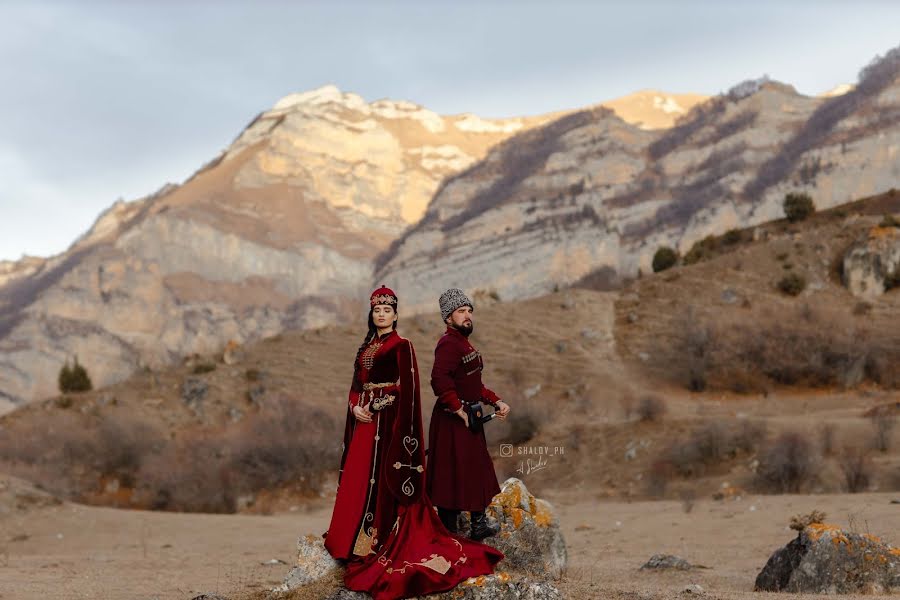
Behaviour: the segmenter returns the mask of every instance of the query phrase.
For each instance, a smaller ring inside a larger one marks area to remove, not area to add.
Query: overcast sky
[[[18,259],[23,253],[44,256],[62,251],[118,198],[134,199],[153,192],[167,182],[180,182],[224,148],[256,114],[287,94],[333,83],[370,101],[385,97],[411,100],[443,114],[470,112],[489,117],[534,114],[596,103],[649,87],[671,92],[720,93],[741,80],[767,75],[813,96],[844,82],[855,82],[859,69],[900,42],[900,2],[755,1],[587,2],[386,2],[242,2],[173,0],[98,2],[42,2],[38,0],[0,0],[0,259]]]

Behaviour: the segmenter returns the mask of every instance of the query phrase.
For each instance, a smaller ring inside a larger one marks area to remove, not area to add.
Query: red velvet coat
[[[370,593],[376,600],[388,600],[428,594],[449,589],[467,578],[490,573],[503,554],[488,546],[449,534],[440,521],[424,489],[424,447],[417,362],[412,344],[394,331],[372,340],[361,354],[350,392],[338,490],[330,527],[325,536],[325,546],[333,557],[348,560],[344,582],[348,589]],[[371,423],[360,423],[351,412],[356,404],[368,405],[374,416]]]
[[[442,508],[471,511],[483,511],[500,490],[483,431],[474,435],[454,412],[462,406],[462,402],[480,401],[495,405],[500,397],[482,384],[483,358],[465,336],[454,328],[450,327],[440,339],[435,350],[435,359],[430,383],[437,399],[433,410],[429,433],[428,468],[426,474],[426,489],[434,504]]]

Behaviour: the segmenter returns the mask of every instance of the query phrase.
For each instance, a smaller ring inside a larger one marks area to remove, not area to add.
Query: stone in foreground
[[[655,554],[639,569],[644,570],[666,570],[670,569],[679,570],[690,570],[693,566],[686,560],[678,556],[661,554]]]
[[[894,548],[875,536],[844,531],[835,525],[813,523],[804,527],[795,539],[774,553],[756,579],[755,590],[762,591],[832,594],[839,593],[886,593],[900,589],[900,549]]]
[[[509,478],[503,484],[500,494],[494,497],[486,512],[500,523],[500,533],[482,541],[500,550],[506,555],[502,564],[507,568],[530,573],[540,573],[555,579],[561,577],[567,567],[567,553],[566,546],[557,518],[551,505],[542,499],[536,499],[527,489],[523,482],[516,478]]]

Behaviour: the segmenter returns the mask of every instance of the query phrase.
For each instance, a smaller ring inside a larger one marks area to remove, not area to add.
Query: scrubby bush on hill
[[[806,287],[806,281],[804,277],[796,273],[788,273],[779,280],[777,286],[780,291],[791,296],[796,296],[803,292]]]
[[[770,446],[764,451],[760,457],[756,475],[757,486],[764,491],[779,493],[798,493],[807,485],[815,480],[818,462],[814,446],[806,436],[798,432],[785,432],[778,436]]]
[[[718,245],[715,237],[710,235],[694,243],[683,259],[684,265],[689,265],[697,263],[703,260],[707,260],[713,256]]]
[[[61,393],[68,393],[90,391],[92,388],[92,383],[87,371],[78,361],[77,355],[74,359],[74,365],[70,367],[68,359],[60,370],[58,376],[58,386]]]
[[[234,512],[261,492],[286,488],[298,494],[318,494],[325,477],[336,469],[339,462],[341,432],[333,419],[323,412],[286,397],[273,396],[261,412],[248,414],[239,422],[224,428],[197,427],[172,439],[169,432],[150,427],[131,412],[117,412],[101,419],[75,411],[57,411],[49,413],[30,431],[17,430],[15,438],[0,428],[0,469],[29,479],[51,492],[71,500],[85,502],[107,501],[96,495],[103,482],[114,478],[120,488],[134,488],[129,507],[192,512]]]
[[[652,262],[652,267],[654,272],[662,272],[676,265],[678,260],[678,254],[674,249],[664,246],[658,249],[654,255]]]
[[[802,193],[788,193],[784,198],[783,208],[786,218],[792,223],[804,220],[810,216],[815,212],[815,206],[812,199],[808,194]]]

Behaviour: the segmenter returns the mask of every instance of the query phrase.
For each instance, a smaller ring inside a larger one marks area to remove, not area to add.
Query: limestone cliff
[[[782,202],[787,191],[808,192],[822,209],[898,186],[900,179],[900,48],[862,70],[858,84],[842,95],[818,98],[800,95],[792,87],[767,80],[748,81],[692,109],[670,129],[651,131],[642,129],[601,108],[566,115],[546,125],[519,134],[494,148],[485,159],[443,183],[421,221],[409,230],[381,257],[376,277],[395,286],[414,309],[433,310],[438,294],[449,285],[496,294],[503,299],[530,298],[587,279],[595,285],[615,285],[620,278],[649,272],[653,254],[661,244],[686,250],[698,239],[736,227],[745,227],[783,217]]]
[[[142,366],[159,367],[192,353],[214,352],[231,339],[241,343],[292,328],[313,327],[360,314],[360,299],[368,294],[375,257],[410,224],[418,220],[441,180],[480,160],[491,145],[554,117],[486,119],[470,114],[444,117],[410,102],[383,100],[367,104],[361,97],[329,87],[286,97],[254,119],[229,147],[182,185],[168,185],[148,198],[114,204],[65,252],[53,258],[0,262],[0,410],[56,392],[57,371],[67,358],[77,355],[98,386],[121,380]]]

